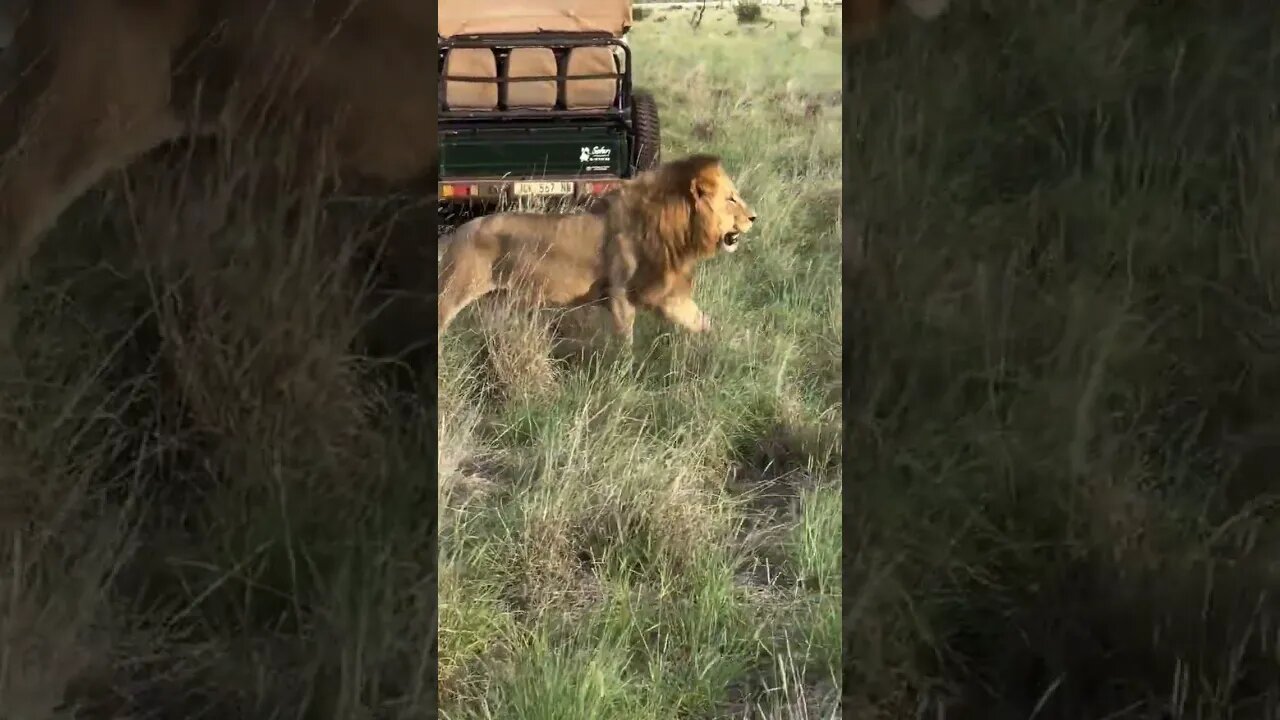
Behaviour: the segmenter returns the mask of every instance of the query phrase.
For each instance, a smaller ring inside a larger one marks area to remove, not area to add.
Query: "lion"
[[[0,15],[12,39],[2,55],[6,85],[0,93],[0,283],[0,297],[37,247],[40,238],[71,202],[108,173],[171,141],[197,136],[229,141],[264,130],[299,144],[298,157],[314,159],[339,178],[391,187],[436,186],[437,51],[430,33],[436,22],[436,4],[413,0],[0,0]]]
[[[438,341],[459,312],[469,304],[494,291],[506,291],[527,307],[578,307],[595,303],[607,304],[615,333],[628,345],[632,344],[635,306],[654,312],[669,323],[695,334],[710,331],[710,321],[692,298],[695,265],[722,252],[736,252],[741,237],[751,229],[757,218],[716,155],[699,154],[662,164],[623,183],[587,213],[553,213],[505,212],[472,219],[456,229],[446,244],[438,275]]]

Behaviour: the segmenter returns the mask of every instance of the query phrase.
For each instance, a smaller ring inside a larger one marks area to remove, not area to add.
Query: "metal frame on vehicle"
[[[517,119],[534,120],[598,118],[604,115],[623,121],[631,130],[632,60],[630,47],[623,39],[605,34],[513,34],[446,39],[440,40],[439,96],[441,105],[439,120],[459,120],[493,121]],[[608,110],[563,108],[563,97],[557,97],[557,107],[553,109],[504,109],[508,85],[512,82],[556,81],[558,90],[567,80],[616,79],[620,85],[613,104]],[[499,55],[497,77],[445,75],[443,63],[448,50],[469,48],[480,49],[508,50],[526,47],[547,48],[556,53],[558,73],[553,76],[526,76],[513,79],[505,75],[507,55]],[[566,54],[573,48],[612,46],[622,48],[624,57],[621,73],[568,75]],[[478,110],[450,110],[446,104],[446,81],[454,81],[497,84],[499,92],[498,109]]]

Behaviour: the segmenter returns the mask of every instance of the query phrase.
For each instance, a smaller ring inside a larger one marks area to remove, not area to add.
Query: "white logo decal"
[[[611,148],[606,146],[581,146],[579,158],[581,164],[591,162],[598,163],[602,162],[606,163],[610,162],[612,154]]]

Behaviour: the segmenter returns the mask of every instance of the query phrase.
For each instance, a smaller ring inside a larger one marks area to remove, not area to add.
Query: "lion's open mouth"
[[[736,250],[741,233],[736,231],[732,231],[725,234],[722,240],[723,249],[729,252],[732,252]]]

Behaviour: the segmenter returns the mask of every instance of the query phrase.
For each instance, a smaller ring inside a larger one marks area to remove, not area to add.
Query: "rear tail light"
[[[594,195],[602,195],[607,193],[618,187],[619,183],[612,181],[602,181],[598,182],[589,182],[585,183],[586,194]]]
[[[469,197],[475,194],[475,187],[470,185],[450,183],[443,183],[440,188],[440,195],[444,198],[464,198]]]

